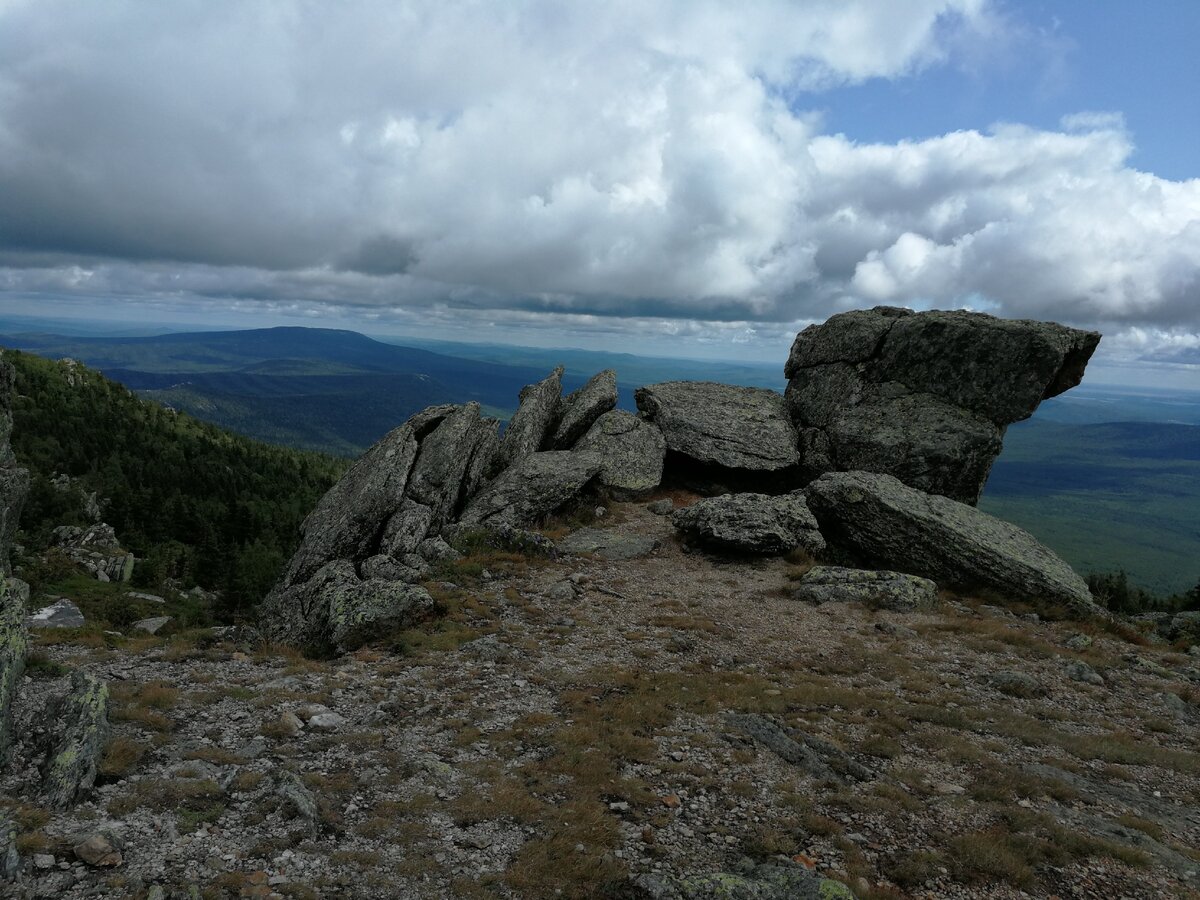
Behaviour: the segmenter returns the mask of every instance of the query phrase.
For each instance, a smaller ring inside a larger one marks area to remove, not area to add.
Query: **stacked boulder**
[[[617,392],[615,373],[606,370],[566,397],[562,396],[562,368],[522,390],[519,406],[501,437],[497,420],[482,417],[479,404],[430,407],[388,434],[351,467],[302,525],[302,544],[261,610],[262,627],[270,639],[319,653],[344,652],[385,630],[403,627],[423,617],[434,603],[419,583],[435,563],[458,555],[448,541],[465,530],[483,530],[509,543],[537,547],[547,542],[525,530],[595,486],[623,498],[639,497],[660,484],[666,442],[655,426],[616,410]]]
[[[867,471],[894,476],[911,487],[973,505],[978,501],[1008,424],[1030,417],[1042,400],[1055,396],[1078,384],[1101,335],[1047,322],[999,319],[985,314],[963,311],[914,312],[904,309],[879,307],[840,314],[798,333],[785,368],[787,402],[799,434],[799,447],[806,481],[829,471]]]

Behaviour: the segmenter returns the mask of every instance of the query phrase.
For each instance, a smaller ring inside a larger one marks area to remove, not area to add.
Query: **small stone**
[[[50,854],[33,854],[33,862],[36,869],[43,870],[48,870],[53,868],[56,864],[56,860],[54,856]]]
[[[647,509],[655,515],[664,516],[670,515],[674,510],[674,504],[671,499],[666,498],[652,502],[647,505]]]
[[[961,795],[965,793],[965,788],[961,785],[943,782],[934,785],[933,788],[936,793],[943,795]]]
[[[334,712],[323,712],[311,717],[308,722],[308,726],[316,731],[331,732],[339,730],[346,722],[345,718]]]
[[[278,725],[281,731],[290,737],[294,737],[300,734],[303,729],[303,724],[298,716],[289,710],[282,713],[278,721]]]
[[[676,795],[672,794],[661,797],[661,801],[664,806],[671,809],[679,808],[681,804],[681,799]]]
[[[89,865],[97,867],[114,867],[122,864],[123,858],[116,840],[112,835],[100,832],[95,832],[88,835],[73,847],[73,851],[76,857]]]
[[[133,623],[131,627],[134,630],[139,630],[151,635],[155,634],[171,621],[171,616],[160,616],[139,620]]]
[[[623,813],[628,812],[630,808],[629,803],[622,801],[609,802],[609,809],[614,812]]]

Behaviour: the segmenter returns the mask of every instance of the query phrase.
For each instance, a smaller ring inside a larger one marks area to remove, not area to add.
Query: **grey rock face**
[[[499,475],[469,502],[460,519],[463,524],[484,524],[502,522],[518,527],[530,525],[577,497],[595,479],[602,467],[601,461],[591,454],[567,451],[547,451],[529,454]]]
[[[495,432],[496,422],[481,418],[479,404],[472,402],[455,410],[421,441],[418,455],[410,473],[405,493],[411,500],[424,505],[431,511],[428,530],[436,532],[457,514],[465,497],[467,474],[476,451],[485,443],[488,431]]]
[[[653,552],[660,544],[657,540],[647,535],[624,533],[612,529],[594,528],[583,528],[572,533],[558,542],[557,547],[560,552],[571,554],[588,553],[605,560],[628,560],[646,556]]]
[[[421,542],[429,532],[433,521],[434,512],[431,507],[406,497],[397,511],[387,522],[379,547],[381,553],[398,558],[406,554],[415,552]]]
[[[260,629],[270,641],[320,653],[329,652],[333,643],[330,626],[330,603],[336,593],[357,584],[359,580],[353,563],[348,560],[336,560],[323,566],[305,582],[277,585],[262,603],[259,614]]]
[[[417,585],[373,579],[357,583],[344,583],[334,588],[329,599],[329,616],[332,640],[338,652],[349,652],[388,632],[411,625],[432,608],[434,600],[425,589]]]
[[[373,554],[373,543],[378,540],[381,526],[400,508],[410,472],[417,457],[418,443],[413,427],[406,424],[395,429],[368,450],[321,500],[302,526],[303,542],[290,563],[284,578],[285,586],[305,582],[325,564],[334,560],[364,558]]]
[[[866,470],[894,475],[912,486],[973,504],[977,501],[1008,424],[1028,417],[1041,401],[1077,385],[1101,336],[1048,322],[998,319],[984,314],[959,311],[913,313],[909,310],[879,307],[845,313],[803,330],[796,338],[784,372],[789,380],[786,396],[800,434],[806,478],[833,470]]]
[[[546,441],[557,417],[561,400],[561,377],[564,370],[560,365],[543,381],[524,387],[520,393],[520,405],[507,426],[493,465],[493,471],[507,467],[538,451]]]
[[[665,437],[668,453],[668,468],[699,470],[686,474],[694,480],[706,480],[713,483],[754,484],[775,493],[797,486],[800,460],[798,437],[782,395],[763,388],[738,387],[707,382],[667,382],[639,388],[635,394],[637,406],[645,418],[657,425]]]
[[[616,375],[613,370],[604,370],[591,378],[585,385],[564,399],[560,418],[547,449],[570,450],[599,417],[615,408],[618,400]]]
[[[13,707],[25,669],[25,662],[28,649],[28,635],[23,607],[11,594],[7,578],[0,572],[0,770],[6,765],[13,741],[12,720]]]
[[[61,729],[61,735],[47,757],[42,769],[42,793],[46,804],[58,809],[65,809],[81,799],[94,786],[99,762],[103,754],[109,731],[108,715],[109,699],[107,685],[102,681],[77,669],[72,677],[71,689],[51,718]]]
[[[912,489],[891,476],[864,472],[824,474],[805,489],[808,504],[827,542],[866,563],[928,578],[945,587],[988,588],[1008,598],[1063,605],[1076,616],[1100,615],[1084,582],[1064,561],[1022,529],[950,499]]]
[[[802,577],[791,593],[797,599],[818,604],[828,602],[859,602],[872,608],[901,612],[932,608],[937,602],[937,585],[930,580],[898,572],[854,569],[831,566],[815,566]]]
[[[819,553],[826,548],[815,519],[809,510],[803,494],[799,491],[777,497],[752,493],[727,495],[702,499],[690,506],[678,509],[671,515],[672,525],[690,540],[708,548],[728,553],[774,555],[787,553],[799,547],[810,553]]]
[[[625,411],[612,410],[600,416],[575,446],[577,450],[589,453],[599,458],[602,465],[598,481],[612,497],[621,500],[635,499],[656,489],[662,480],[666,443],[664,436],[657,426]]]

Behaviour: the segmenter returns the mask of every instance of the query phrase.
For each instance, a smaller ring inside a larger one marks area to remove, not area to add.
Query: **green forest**
[[[31,493],[22,517],[19,539],[29,555],[47,548],[53,527],[64,524],[85,525],[80,494],[95,491],[101,499],[104,521],[113,526],[124,547],[138,556],[133,583],[154,588],[168,578],[222,593],[221,612],[228,617],[246,612],[264,596],[299,542],[299,524],[346,467],[346,460],[259,443],[134,396],[129,390],[78,364],[49,360],[13,350],[3,355],[15,368],[13,447],[19,462],[31,471]],[[51,484],[51,478],[62,472],[76,479],[77,489],[65,492]]]

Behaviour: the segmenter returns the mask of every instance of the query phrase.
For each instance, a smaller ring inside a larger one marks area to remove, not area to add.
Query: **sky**
[[[1190,0],[794,0],[790,2],[470,2],[177,0],[156,4],[118,0],[0,0],[0,312],[24,315],[206,327],[304,323],[399,336],[609,349],[643,354],[781,361],[798,329],[842,310],[880,305],[974,309],[1005,317],[1051,319],[1105,333],[1094,365],[1116,382],[1200,386],[1200,36],[1200,4]]]

